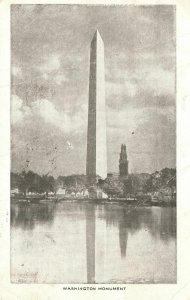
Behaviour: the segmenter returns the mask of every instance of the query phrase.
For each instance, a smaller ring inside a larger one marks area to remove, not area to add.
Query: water
[[[57,203],[29,204],[20,203],[11,205],[11,282],[28,283],[176,283],[176,209],[168,207],[135,207],[124,204],[103,204],[97,205],[90,203],[79,203],[73,201]]]

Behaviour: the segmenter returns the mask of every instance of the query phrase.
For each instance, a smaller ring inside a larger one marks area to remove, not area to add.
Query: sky
[[[94,33],[98,29],[104,42],[105,58],[107,143],[108,172],[118,172],[119,156],[121,144],[126,144],[129,163],[129,171],[135,173],[152,172],[167,167],[171,168],[176,166],[175,73],[175,7],[166,5],[148,6],[134,6],[56,5],[12,5],[11,15],[11,169],[15,172],[31,170],[40,174],[50,174],[54,176],[77,174],[85,174],[86,159],[88,95],[90,46]]]

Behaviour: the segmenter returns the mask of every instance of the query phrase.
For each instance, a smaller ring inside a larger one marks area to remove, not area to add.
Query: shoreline
[[[73,203],[77,202],[84,203],[105,204],[124,204],[134,206],[141,206],[139,207],[145,206],[149,207],[153,206],[164,207],[176,207],[176,201],[170,200],[171,201],[158,200],[160,201],[144,200],[129,200],[122,198],[123,199],[118,198],[112,199],[111,200],[102,198],[71,198],[73,199],[65,198],[58,199],[56,198],[33,198],[29,197],[21,198],[23,197],[17,198],[11,197],[11,203],[36,204],[50,203],[67,202],[73,202]]]

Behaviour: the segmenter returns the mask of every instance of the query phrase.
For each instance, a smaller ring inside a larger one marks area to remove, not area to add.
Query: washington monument
[[[89,178],[93,178],[98,175],[104,180],[107,176],[107,157],[106,134],[106,122],[105,99],[105,81],[104,58],[104,44],[102,39],[97,29],[91,42],[90,57],[90,63],[89,86],[89,93],[88,116],[87,148],[86,174]]]

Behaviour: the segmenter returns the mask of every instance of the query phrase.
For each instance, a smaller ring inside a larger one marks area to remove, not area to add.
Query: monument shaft
[[[106,121],[105,98],[105,81],[104,58],[104,45],[101,37],[97,29],[95,34],[91,43],[90,58],[89,92],[88,120],[87,147],[86,176],[93,177],[98,175],[102,177],[103,179],[107,177],[107,158],[106,135]]]

